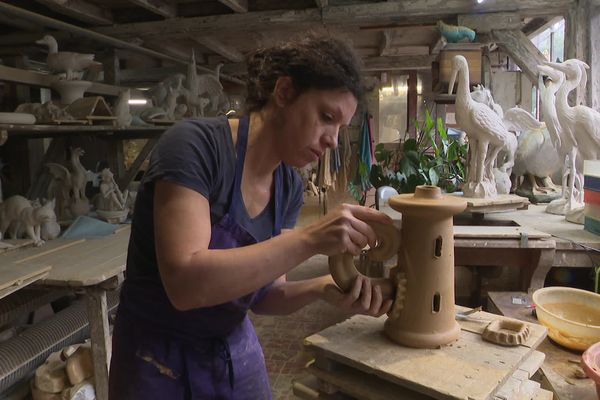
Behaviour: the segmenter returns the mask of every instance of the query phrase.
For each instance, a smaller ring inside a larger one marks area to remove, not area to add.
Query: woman
[[[332,255],[347,252],[358,254],[365,245],[376,243],[375,234],[365,221],[372,220],[391,223],[388,217],[374,210],[358,206],[344,205],[311,225],[293,230],[302,200],[303,189],[299,175],[290,167],[301,167],[319,158],[325,150],[336,146],[339,129],[349,124],[361,95],[360,71],[350,49],[336,40],[313,38],[258,51],[248,59],[248,117],[229,121],[225,118],[207,118],[185,121],[173,127],[162,136],[153,152],[148,170],[138,193],[127,262],[127,273],[114,332],[110,382],[110,399],[270,399],[271,395],[261,348],[246,313],[288,314],[318,299],[324,299],[348,311],[378,316],[390,310],[391,301],[383,301],[379,288],[373,289],[368,280],[358,278],[351,292],[345,294],[336,289],[330,275],[298,282],[286,282],[285,273],[315,254]]]

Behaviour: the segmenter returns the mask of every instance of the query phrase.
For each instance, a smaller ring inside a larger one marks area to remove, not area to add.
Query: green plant
[[[414,192],[416,186],[424,184],[439,186],[446,192],[453,192],[459,189],[465,178],[465,166],[467,151],[467,144],[463,144],[449,137],[442,119],[438,117],[435,123],[426,109],[425,120],[421,125],[416,120],[415,125],[417,132],[416,138],[409,138],[403,141],[398,150],[386,150],[383,144],[377,144],[375,151],[375,156],[378,163],[371,168],[369,178],[370,184],[376,188],[385,185],[393,187],[401,193]]]

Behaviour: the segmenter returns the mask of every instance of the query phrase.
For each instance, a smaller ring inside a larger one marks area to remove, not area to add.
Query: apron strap
[[[239,119],[237,134],[235,176],[232,198],[229,209],[231,211],[234,204],[244,204],[241,197],[241,182],[243,171],[248,138],[249,124],[249,120],[248,116],[244,116]],[[272,233],[273,237],[279,235],[281,232],[283,213],[282,205],[283,201],[283,164],[280,164],[274,172],[274,224]]]

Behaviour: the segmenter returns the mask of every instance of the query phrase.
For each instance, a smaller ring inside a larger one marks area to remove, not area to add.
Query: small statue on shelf
[[[42,225],[56,223],[56,215],[54,211],[55,201],[53,200],[47,202],[42,206],[34,204],[24,197],[16,194],[0,204],[0,238],[3,238],[7,232],[12,239],[17,239],[21,230],[25,232],[28,237],[33,240],[35,246],[40,246],[45,243],[41,237]]]
[[[57,213],[60,219],[66,219],[89,213],[89,202],[85,194],[85,187],[87,183],[87,171],[82,165],[79,158],[85,154],[82,148],[71,148],[70,169],[68,169],[62,165],[57,163],[45,163],[53,179],[48,188],[48,197],[57,199]]]
[[[58,51],[58,44],[55,38],[50,35],[46,35],[41,39],[35,42],[38,44],[45,44],[48,48],[48,54],[46,62],[51,71],[57,73],[65,72],[66,76],[66,80],[73,80],[77,79],[76,73],[93,66],[96,67],[101,66],[101,63],[94,61],[94,54],[85,54],[73,52]]]
[[[101,171],[101,176],[100,193],[97,197],[96,206],[98,215],[109,222],[114,223],[120,223],[124,222],[128,214],[129,210],[127,206],[128,198],[128,191],[121,192],[110,169],[106,168]]]

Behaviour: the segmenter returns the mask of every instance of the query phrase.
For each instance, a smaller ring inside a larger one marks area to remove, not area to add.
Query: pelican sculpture
[[[449,95],[453,92],[455,82],[458,80],[456,99],[456,121],[467,134],[471,150],[468,164],[469,172],[467,181],[462,189],[466,197],[492,198],[497,196],[497,192],[493,169],[498,154],[504,147],[513,146],[511,138],[516,142],[515,136],[506,129],[500,116],[487,105],[473,100],[470,94],[469,86],[469,72],[467,60],[462,55],[456,55],[452,61],[452,74],[449,89]]]

